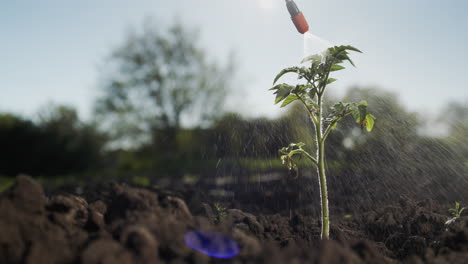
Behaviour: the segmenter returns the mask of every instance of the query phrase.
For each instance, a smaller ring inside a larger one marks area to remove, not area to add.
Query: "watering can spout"
[[[299,9],[296,4],[293,0],[286,0],[286,5],[289,12],[291,16],[291,18],[295,26],[299,33],[303,34],[307,32],[308,32],[309,28],[308,24],[303,14]]]

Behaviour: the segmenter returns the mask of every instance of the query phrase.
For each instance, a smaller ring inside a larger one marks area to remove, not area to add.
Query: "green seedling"
[[[216,218],[216,222],[219,223],[226,215],[226,211],[227,209],[221,205],[222,204],[216,202],[216,203],[213,204],[215,210]]]
[[[348,51],[362,52],[351,46],[336,46],[328,49],[321,54],[317,54],[309,56],[303,59],[302,64],[306,63],[311,66],[291,67],[282,70],[275,78],[272,89],[276,95],[275,104],[282,103],[280,107],[284,107],[293,102],[298,101],[304,105],[311,119],[315,129],[316,154],[312,155],[304,149],[305,143],[293,143],[286,147],[280,148],[281,159],[286,166],[291,170],[297,170],[296,159],[305,156],[317,167],[320,188],[322,219],[322,229],[321,235],[323,239],[329,239],[329,216],[328,199],[325,168],[325,143],[328,136],[336,127],[339,121],[349,115],[352,115],[361,128],[370,132],[373,129],[375,117],[367,112],[367,103],[363,101],[359,103],[347,103],[339,102],[332,107],[330,112],[326,117],[323,108],[323,104],[325,92],[327,85],[336,81],[336,79],[330,77],[330,73],[345,69],[342,65],[346,60],[354,67],[354,62],[350,59]],[[286,73],[293,73],[297,74],[300,84],[294,85],[290,85],[286,83],[275,85],[278,80]]]
[[[461,215],[465,208],[465,207],[460,208],[460,204],[459,202],[455,202],[455,207],[453,208],[449,208],[448,210],[452,216],[450,219],[445,222],[446,227],[447,226],[451,224],[457,220]]]
[[[459,202],[455,202],[455,207],[453,208],[448,209],[448,210],[451,214],[453,217],[458,218],[460,217],[462,212],[464,211],[465,207],[460,208],[460,204]]]

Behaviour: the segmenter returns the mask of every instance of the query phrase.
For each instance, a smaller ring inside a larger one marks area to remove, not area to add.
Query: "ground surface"
[[[137,188],[123,184],[111,183],[78,190],[62,190],[45,193],[42,187],[28,176],[19,176],[14,186],[0,195],[0,263],[32,263],[36,264],[73,263],[107,264],[143,263],[372,263],[468,263],[468,217],[462,217],[447,227],[443,225],[448,218],[447,207],[431,200],[416,201],[401,198],[376,207],[345,203],[332,215],[331,240],[323,242],[319,240],[320,228],[316,210],[300,204],[310,198],[300,192],[281,193],[281,197],[275,197],[275,193],[288,188],[249,189],[245,186],[234,197],[219,199],[226,210],[216,210],[214,196],[200,186],[177,188]],[[233,238],[240,246],[240,255],[230,259],[220,259],[209,257],[190,248],[184,243],[184,235],[191,230],[202,230],[219,232]],[[352,215],[343,216],[347,212],[352,212]]]

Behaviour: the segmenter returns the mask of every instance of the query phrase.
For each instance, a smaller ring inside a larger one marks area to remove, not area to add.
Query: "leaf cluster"
[[[292,170],[294,169],[297,173],[297,165],[294,159],[293,160],[293,156],[297,154],[301,155],[307,153],[301,148],[306,144],[301,142],[299,143],[293,143],[289,144],[289,146],[281,148],[279,151],[281,160],[284,165],[285,163],[288,168],[288,169]]]
[[[346,116],[351,114],[355,120],[357,124],[361,125],[361,129],[366,128],[368,132],[372,131],[374,124],[375,120],[375,116],[369,113],[367,107],[367,101],[362,101],[359,103],[345,103],[341,102],[337,103],[331,108],[331,112],[329,116],[324,120],[329,123],[331,129],[335,129],[338,122],[339,121]]]
[[[227,209],[219,203],[217,202],[216,201],[213,205],[215,210],[216,215],[216,219],[215,219],[218,224],[227,214]]]
[[[303,59],[301,63],[308,63],[308,66],[304,66],[300,67],[296,66],[283,69],[275,78],[273,83],[275,86],[269,89],[275,93],[275,104],[282,102],[281,107],[284,107],[297,100],[301,101],[306,107],[312,117],[319,118],[320,104],[319,100],[323,95],[328,84],[334,83],[337,79],[330,77],[330,73],[345,69],[343,63],[348,62],[354,66],[354,63],[349,56],[349,51],[362,52],[351,46],[336,46],[328,49],[324,52],[320,54],[314,54]],[[373,129],[375,117],[367,111],[367,103],[363,101],[360,103],[336,103],[332,109],[332,114],[326,120],[329,124],[329,130],[333,130],[341,119],[347,115],[352,114],[355,120],[362,128],[366,128],[369,132]],[[299,80],[306,80],[305,84],[290,85],[285,83],[275,85],[278,80],[287,73],[295,73]]]
[[[460,217],[462,212],[464,211],[465,207],[460,208],[460,204],[459,202],[455,202],[455,207],[453,208],[448,209],[448,210],[452,215],[453,217],[458,218]]]
[[[284,75],[288,73],[295,73],[298,75],[298,79],[303,79],[307,81],[306,85],[301,85],[301,84],[294,86],[286,84],[279,84],[271,88],[270,90],[274,90],[276,95],[275,104],[285,100],[281,108],[296,100],[306,97],[313,99],[318,94],[323,94],[326,86],[336,81],[337,80],[329,76],[331,72],[339,71],[346,68],[342,65],[345,61],[349,61],[354,66],[354,62],[350,59],[348,51],[352,51],[361,52],[361,51],[351,46],[336,46],[326,50],[326,51],[321,54],[314,54],[303,59],[301,63],[309,63],[311,66],[304,66],[300,67],[296,66],[283,69],[275,78],[273,84],[275,85],[278,80]]]

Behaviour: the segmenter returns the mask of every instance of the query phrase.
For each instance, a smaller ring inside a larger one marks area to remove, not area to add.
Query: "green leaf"
[[[356,123],[360,124],[362,127],[363,123],[363,122],[366,118],[367,112],[367,102],[365,101],[361,101],[358,105],[357,103],[357,107],[353,107],[352,112],[353,118],[355,119]]]
[[[347,45],[340,45],[342,46],[338,46],[330,47],[327,51],[327,53],[332,55],[335,56],[340,53],[346,52],[348,50],[357,52],[361,53],[363,52],[353,46]]]
[[[288,84],[284,83],[283,84],[279,84],[274,86],[275,87],[273,87],[268,90],[277,90],[284,87],[291,87],[292,89],[292,86]],[[275,94],[279,91],[275,91],[274,94]]]
[[[362,104],[358,105],[359,115],[359,123],[361,123],[365,120],[367,113],[367,105],[360,105]]]
[[[311,85],[307,85],[299,84],[291,91],[294,93],[302,95],[305,91],[306,89],[311,87]]]
[[[365,119],[366,121],[366,128],[368,132],[371,132],[374,126],[375,116],[374,116],[371,114],[367,114]]]
[[[298,73],[300,77],[300,78],[304,78],[308,79],[310,75],[311,72],[309,71],[311,70],[306,67],[301,67],[298,71]]]
[[[345,51],[342,52],[338,54],[337,53],[336,59],[340,60],[338,61],[343,61],[347,60],[349,61],[351,65],[355,67],[355,65],[353,61],[352,61],[348,55],[349,54]]]
[[[348,45],[344,46],[341,47],[343,47],[347,50],[349,50],[361,53],[363,52],[358,49],[352,46]]]
[[[359,123],[360,113],[358,108],[357,107],[353,107],[352,110],[352,115],[356,122]]]
[[[288,105],[294,101],[298,99],[299,99],[296,95],[292,94],[288,96],[283,102],[281,106],[281,108],[282,108]]]
[[[347,57],[346,61],[347,59],[353,67],[356,67],[354,63],[349,57],[350,56],[345,56]]]
[[[299,71],[299,67],[288,67],[290,68],[286,68],[281,71],[280,72],[275,78],[273,84],[274,85],[278,80],[280,78],[285,74],[288,73],[297,73]]]
[[[368,105],[366,101],[364,100],[362,101],[358,104],[358,106],[362,105],[367,106]]]
[[[304,58],[301,62],[301,64],[306,63],[304,62],[312,61],[312,63],[318,63],[316,62],[320,63],[322,60],[322,56],[318,54],[313,54],[315,55],[311,55]]]
[[[334,78],[328,78],[327,84],[330,84],[338,80]]]
[[[338,46],[332,47],[327,50],[327,52],[329,55],[327,58],[333,62],[334,64],[341,63],[341,62],[346,60],[350,62],[354,67],[355,65],[353,61],[352,61],[348,55],[348,50],[357,52],[362,53],[362,52],[355,47],[347,45],[349,46]]]
[[[289,152],[290,151],[303,147],[304,145],[305,147],[305,143],[301,142],[297,143],[290,143],[287,148]]]
[[[309,91],[308,96],[309,94],[310,99],[314,99],[315,95],[316,97],[317,92],[317,88],[313,88]]]
[[[336,103],[333,107],[335,114],[339,114],[340,113],[344,110],[344,106],[342,102],[338,102],[340,103]]]
[[[278,87],[275,93],[273,94],[276,94],[275,103],[276,104],[278,103],[287,97],[290,93],[293,88],[292,86],[285,84],[280,84],[282,85],[278,85]]]
[[[341,70],[346,69],[344,68],[346,67],[336,64],[332,66],[330,70],[330,72],[332,72]]]

